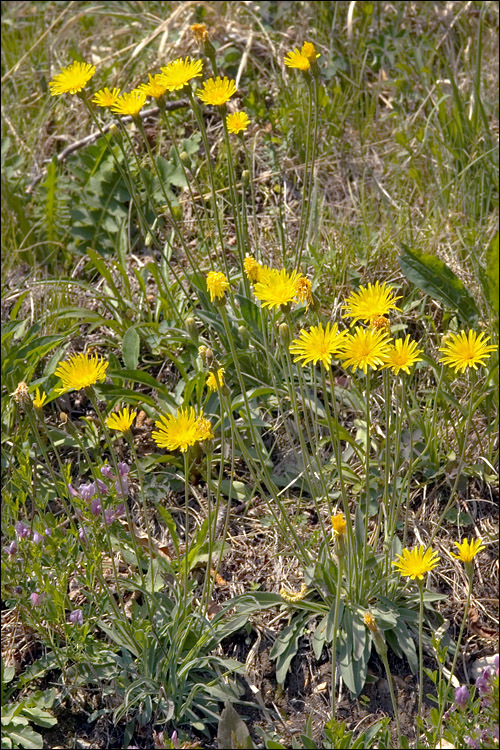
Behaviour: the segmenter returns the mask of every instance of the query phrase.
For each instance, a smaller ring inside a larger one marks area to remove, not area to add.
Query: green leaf
[[[486,255],[486,296],[491,307],[497,314],[499,311],[499,232],[497,231],[488,247]]]
[[[434,255],[422,253],[416,250],[411,250],[403,244],[403,253],[399,258],[399,263],[402,271],[409,281],[433,298],[438,300],[451,309],[456,311],[462,321],[473,327],[477,324],[479,312],[474,300],[462,282],[446,264]]]
[[[129,370],[136,370],[138,364],[140,348],[140,338],[136,328],[131,327],[124,333],[122,344],[122,354],[125,367]]]
[[[254,747],[247,727],[233,707],[230,703],[227,703],[221,714],[219,722],[217,738],[219,748],[250,749]]]

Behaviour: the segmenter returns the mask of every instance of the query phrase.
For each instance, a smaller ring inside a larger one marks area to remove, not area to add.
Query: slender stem
[[[333,720],[335,719],[336,711],[335,687],[336,685],[336,656],[337,646],[338,624],[338,615],[339,609],[341,588],[342,584],[344,554],[338,554],[338,548],[337,550],[338,557],[337,580],[337,585],[335,602],[333,630],[331,665],[331,677],[332,681],[331,692],[331,708]]]
[[[371,435],[371,420],[370,397],[370,372],[367,368],[366,377],[366,445],[365,468],[365,492],[366,508],[364,516],[364,539],[361,572],[361,580],[363,580],[365,570],[367,549],[368,545],[368,527],[370,499],[370,457]]]
[[[385,669],[390,692],[391,698],[396,724],[398,740],[398,744],[397,747],[402,748],[401,737],[401,731],[399,719],[398,706],[394,689],[393,679],[391,673],[387,656],[387,650],[383,653],[379,652],[379,654],[383,662]]]
[[[189,479],[188,474],[189,470],[188,453],[188,449],[184,453],[184,488],[185,510],[185,564],[184,587],[183,586],[184,594],[184,605],[187,605],[187,589],[189,570],[189,562],[188,558],[189,546]]]
[[[421,722],[422,718],[423,684],[423,616],[424,600],[423,596],[424,590],[424,581],[418,581],[419,587],[420,600],[419,613],[419,632],[418,636],[419,640],[419,683],[418,706],[417,717]],[[418,749],[420,732],[418,721],[417,723],[416,734],[416,746]]]

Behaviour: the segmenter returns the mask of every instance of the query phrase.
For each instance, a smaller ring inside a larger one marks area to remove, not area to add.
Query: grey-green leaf
[[[136,370],[138,365],[140,346],[140,338],[136,329],[132,327],[124,333],[122,344],[122,354],[125,367],[130,370]]]

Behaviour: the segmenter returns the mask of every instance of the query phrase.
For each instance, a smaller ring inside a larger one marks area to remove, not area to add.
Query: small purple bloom
[[[97,478],[95,483],[93,484],[96,484],[100,493],[104,495],[109,493],[108,492],[108,487],[101,479]]]
[[[171,741],[174,748],[178,748],[179,746],[179,744],[177,732],[178,731],[174,730],[171,737]]]
[[[114,474],[111,467],[107,464],[101,467],[101,472],[104,477],[108,479],[112,479],[114,478]]]
[[[82,542],[88,541],[87,540],[87,530],[85,526],[81,526],[78,532],[79,537]]]
[[[115,518],[117,518],[125,514],[125,505],[122,503],[120,503],[117,507],[115,511]]]
[[[17,543],[14,539],[5,549],[9,556],[13,556],[18,553],[18,548]]]
[[[71,483],[68,486],[68,488],[70,496],[74,497],[78,497],[79,496],[79,492],[73,487]]]
[[[446,722],[448,721],[450,714],[450,710],[445,711],[445,712],[443,716],[443,720]]]
[[[469,689],[464,685],[457,688],[455,692],[455,700],[456,704],[463,708],[466,705],[469,698]]]
[[[76,609],[69,614],[68,618],[70,622],[76,625],[82,626],[83,624],[83,613],[81,609]]]
[[[113,509],[109,508],[106,508],[104,512],[105,521],[107,525],[111,525],[113,522],[115,518]]]
[[[95,483],[90,483],[86,484],[82,484],[79,489],[79,493],[82,499],[86,501],[90,501],[97,492],[96,488]]]
[[[124,474],[117,479],[115,483],[115,487],[116,493],[120,496],[128,494],[129,487],[129,483],[128,479]]]
[[[476,680],[475,684],[477,689],[480,694],[484,694],[488,692],[489,688],[489,680],[487,676],[486,679],[483,672],[483,675],[479,676]]]
[[[120,476],[124,477],[126,475],[129,473],[130,469],[129,465],[125,462],[118,462],[117,466]]]
[[[494,658],[493,666],[497,675],[499,674],[499,654],[496,654]]]
[[[30,531],[29,527],[22,521],[18,521],[15,525],[15,530],[19,538],[25,538],[29,536],[31,532]]]
[[[42,599],[42,595],[36,592],[32,592],[30,596],[31,601],[33,606],[35,607],[40,606]]]
[[[52,535],[52,531],[48,526],[44,531],[45,535],[50,537]]]
[[[100,501],[96,498],[95,498],[91,501],[90,508],[91,512],[94,516],[98,516],[100,514],[102,509]]]
[[[43,541],[44,537],[45,536],[37,531],[35,531],[33,535],[33,542],[36,544],[38,544]]]

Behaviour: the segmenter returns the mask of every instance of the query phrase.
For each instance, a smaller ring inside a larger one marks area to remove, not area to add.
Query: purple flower
[[[455,692],[455,701],[457,705],[463,708],[466,705],[469,698],[469,689],[464,685],[457,688]]]
[[[76,609],[69,614],[68,618],[70,622],[76,625],[82,626],[83,624],[83,613],[81,609]]]
[[[52,535],[52,531],[48,526],[44,531],[45,535],[50,537]]]
[[[99,492],[104,495],[109,493],[108,492],[108,487],[101,479],[97,478],[94,484],[98,487]]]
[[[469,747],[477,749],[480,747],[476,739],[475,739],[468,735],[464,736],[465,741]]]
[[[115,518],[117,518],[125,514],[125,505],[122,503],[120,503],[117,507],[115,511]]]
[[[126,475],[129,473],[130,469],[129,465],[125,462],[118,462],[117,466],[120,476],[124,477]]]
[[[493,666],[497,675],[499,674],[499,654],[496,654],[494,658]]]
[[[105,521],[107,525],[111,525],[115,519],[114,512],[111,508],[107,508],[104,512]]]
[[[80,485],[79,492],[82,499],[86,501],[90,501],[97,493],[97,489],[95,483],[84,484]]]
[[[111,467],[107,464],[101,467],[101,472],[104,477],[108,479],[112,479],[114,478],[114,474]]]
[[[79,496],[79,492],[73,487],[71,483],[68,485],[68,489],[70,496],[74,497],[78,497]]]
[[[25,538],[29,536],[31,532],[30,531],[29,527],[22,521],[18,521],[15,525],[15,530],[19,538]]]
[[[99,515],[101,512],[102,508],[99,499],[95,498],[91,501],[90,507],[91,513],[95,516]]]
[[[480,694],[486,694],[489,690],[489,674],[485,677],[484,673],[478,677],[475,684],[477,689]]]
[[[33,606],[36,607],[41,605],[43,594],[42,595],[36,592],[32,592],[30,596],[31,601]]]
[[[82,542],[88,541],[87,540],[87,530],[85,526],[81,526],[78,532],[79,537]]]
[[[37,531],[35,531],[33,535],[33,542],[36,544],[38,544],[43,541],[44,537],[45,536]]]
[[[120,496],[128,494],[129,487],[129,483],[128,479],[124,474],[117,479],[115,483],[115,487],[116,493]]]
[[[17,543],[14,539],[5,549],[9,556],[13,556],[18,553],[18,548]]]

